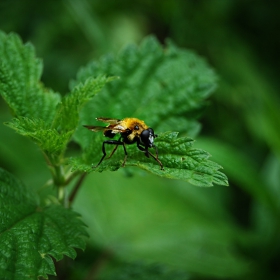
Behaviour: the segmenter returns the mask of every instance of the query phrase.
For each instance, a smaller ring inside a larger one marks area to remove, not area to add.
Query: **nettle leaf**
[[[74,88],[72,92],[64,97],[56,110],[55,117],[52,124],[48,124],[45,120],[38,118],[19,117],[10,122],[6,123],[6,125],[12,128],[22,135],[30,137],[44,152],[55,154],[62,154],[65,150],[68,143],[78,123],[79,117],[79,112],[83,105],[99,92],[106,83],[115,79],[115,77],[99,77],[97,78],[90,78],[84,83],[79,84]]]
[[[49,154],[54,153],[59,155],[63,154],[72,135],[78,123],[79,111],[82,107],[88,101],[101,90],[106,83],[115,79],[114,77],[108,78],[101,76],[96,78],[90,77],[84,81],[77,83],[70,93],[61,99],[60,95],[45,88],[40,81],[43,66],[42,61],[36,58],[34,49],[32,45],[28,43],[24,45],[18,36],[14,34],[7,35],[0,31],[0,93],[8,104],[16,118],[7,125],[14,129],[19,133],[32,139],[44,151]]]
[[[76,213],[59,205],[52,205],[45,207],[40,207],[33,194],[28,191],[23,184],[6,171],[0,168],[0,213],[1,217],[0,232],[0,279],[34,279],[40,276],[47,278],[47,274],[55,275],[55,267],[52,259],[61,260],[64,254],[72,258],[77,257],[74,248],[85,249],[85,238],[87,234],[84,228],[84,225]]]
[[[219,171],[222,167],[209,159],[210,154],[200,149],[196,149],[192,147],[194,141],[190,138],[185,137],[177,138],[178,133],[174,132],[167,132],[159,135],[156,139],[156,144],[158,148],[159,158],[164,166],[164,170],[161,170],[159,164],[152,158],[147,158],[142,152],[137,149],[136,145],[126,145],[128,156],[126,166],[136,166],[147,171],[159,176],[174,179],[179,179],[187,181],[193,185],[206,187],[213,186],[213,184],[222,185],[228,185],[228,181],[226,175]],[[122,147],[119,147],[118,149],[112,157],[103,161],[101,165],[96,168],[92,168],[92,165],[96,165],[102,156],[101,147],[102,141],[97,148],[95,144],[89,147],[89,153],[82,161],[79,159],[72,159],[73,170],[79,170],[87,172],[96,171],[101,172],[107,170],[115,171],[121,167],[124,159],[124,152]],[[107,155],[110,155],[113,147],[106,146]]]
[[[100,94],[87,104],[81,112],[81,125],[74,137],[81,145],[86,144],[88,137],[88,132],[81,126],[84,124],[90,124],[94,123],[96,117],[111,117],[121,119],[127,117],[136,117],[143,120],[158,133],[171,130],[178,131],[187,135],[193,137],[198,133],[200,126],[197,120],[201,109],[205,106],[205,99],[213,92],[216,87],[216,82],[217,78],[214,72],[207,64],[204,60],[191,51],[178,48],[168,40],[166,48],[163,48],[159,42],[153,37],[145,38],[139,48],[134,45],[129,45],[117,56],[108,55],[97,61],[92,62],[87,66],[79,71],[77,76],[77,80],[72,82],[72,87],[78,83],[87,79],[92,76],[104,75],[119,76],[119,80],[109,84],[102,90],[102,94]]]
[[[92,171],[91,164],[96,165],[102,156],[101,147],[103,137],[84,128],[83,125],[100,125],[95,122],[95,117],[110,117],[114,118],[135,117],[145,120],[146,124],[154,129],[157,134],[165,131],[175,130],[191,136],[196,135],[201,125],[196,120],[201,109],[205,104],[205,100],[213,91],[216,87],[216,75],[205,61],[190,51],[179,49],[172,42],[168,41],[165,50],[154,37],[149,37],[142,42],[139,48],[134,45],[127,46],[117,57],[109,55],[97,62],[93,62],[79,72],[76,81],[72,82],[72,86],[93,76],[106,74],[120,76],[119,80],[107,85],[102,92],[86,105],[81,112],[79,127],[74,135],[75,140],[80,144],[84,152],[82,159],[72,159],[73,169]],[[191,147],[193,141],[189,138],[177,138],[177,133],[162,133],[156,140],[159,152],[159,157],[164,166],[164,171],[160,170],[158,163],[151,158],[147,158],[137,149],[136,145],[126,145],[129,156],[126,166],[136,166],[163,177],[185,180],[199,186],[210,186],[214,184],[228,185],[226,176],[218,170],[222,167],[208,159],[209,153]],[[117,153],[110,159],[104,161],[95,171],[112,170],[117,170],[121,165],[124,157],[123,148],[119,147]],[[107,147],[109,156],[112,148]]]
[[[56,129],[52,129],[46,122],[41,119],[30,119],[26,117],[21,117],[13,119],[11,123],[9,122],[5,124],[10,127],[20,134],[29,137],[44,151],[48,153],[55,154],[59,154],[63,152],[66,148],[67,144],[69,140],[72,135],[73,131],[63,132],[65,133],[59,133]]]
[[[103,76],[96,78],[90,77],[83,82],[79,83],[73,88],[71,93],[63,98],[56,111],[55,119],[52,125],[60,130],[68,132],[69,131],[74,131],[74,130],[78,124],[79,116],[79,112],[82,107],[85,103],[89,101],[103,88],[106,83],[116,79],[116,77],[108,77]]]
[[[40,59],[36,58],[34,48],[30,43],[24,44],[16,34],[11,34],[7,35],[0,31],[0,94],[11,108],[12,112],[15,117],[21,116],[31,118],[39,118],[50,124],[53,119],[56,107],[60,99],[60,95],[44,87],[40,81],[43,65]]]

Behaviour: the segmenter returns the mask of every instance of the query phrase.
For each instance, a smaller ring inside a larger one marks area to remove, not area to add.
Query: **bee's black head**
[[[153,130],[152,128],[148,128],[148,129],[142,131],[141,135],[140,136],[141,141],[145,147],[153,147],[154,145],[153,146],[154,138],[158,137],[156,136],[158,135],[155,135]]]

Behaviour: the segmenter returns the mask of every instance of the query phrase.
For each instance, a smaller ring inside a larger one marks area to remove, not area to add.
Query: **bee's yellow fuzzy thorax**
[[[128,134],[128,139],[130,139],[132,141],[136,136],[140,136],[141,132],[144,130],[148,129],[148,126],[144,123],[145,122],[136,118],[127,118],[123,119],[123,124],[133,132],[129,135]],[[135,129],[136,126],[138,126],[138,130]]]
[[[137,126],[139,127],[139,131],[142,132],[142,130],[144,130],[148,128],[148,126],[144,123],[145,122],[136,118],[126,118],[124,119],[123,120],[123,121],[126,127],[132,130],[134,130],[134,127]]]

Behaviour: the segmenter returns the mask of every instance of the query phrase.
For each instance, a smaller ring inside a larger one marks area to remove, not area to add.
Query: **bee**
[[[104,127],[100,126],[83,125],[88,129],[92,131],[97,132],[102,131],[105,137],[112,138],[117,134],[121,134],[118,140],[106,140],[103,142],[102,149],[103,155],[99,162],[94,168],[98,167],[106,156],[105,144],[111,145],[115,145],[115,147],[108,158],[111,158],[119,146],[123,146],[124,151],[125,155],[124,160],[122,165],[124,168],[128,154],[125,145],[133,144],[136,143],[137,147],[140,151],[144,152],[145,156],[149,158],[150,156],[157,161],[163,171],[163,166],[161,162],[158,157],[158,149],[154,144],[154,140],[157,136],[152,128],[149,128],[143,121],[136,118],[126,118],[122,119],[106,118],[100,117],[95,119],[102,122],[110,124]],[[147,148],[155,148],[156,156],[153,155]]]

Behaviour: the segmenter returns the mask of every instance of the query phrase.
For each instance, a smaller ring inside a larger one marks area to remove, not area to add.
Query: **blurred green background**
[[[88,227],[90,237],[86,251],[80,254],[75,262],[65,258],[64,265],[58,265],[58,279],[280,279],[280,171],[280,132],[279,95],[280,81],[278,77],[280,38],[279,2],[228,0],[160,0],[156,1],[140,0],[131,1],[127,0],[79,0],[51,1],[19,0],[0,0],[0,29],[6,32],[17,32],[24,41],[31,41],[35,46],[37,55],[43,59],[45,67],[42,79],[46,85],[63,94],[67,93],[69,80],[74,78],[78,69],[89,61],[109,52],[115,53],[127,43],[139,43],[146,35],[154,34],[163,44],[166,38],[171,38],[178,46],[193,49],[208,60],[219,76],[219,88],[208,101],[208,105],[201,119],[202,129],[195,146],[210,152],[213,160],[221,164],[229,178],[230,187],[197,188],[180,181],[164,180],[143,172],[131,177],[123,172],[95,174],[88,176],[74,204],[74,209],[81,214]],[[0,99],[0,166],[15,174],[31,188],[38,190],[50,177],[42,155],[34,144],[3,125],[11,116],[6,104]]]

